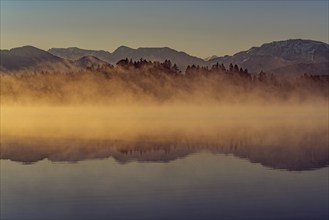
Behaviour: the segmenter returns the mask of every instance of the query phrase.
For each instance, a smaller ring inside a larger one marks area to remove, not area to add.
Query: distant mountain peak
[[[8,50],[0,51],[1,62],[0,65],[1,69],[9,71],[15,71],[30,68],[37,68],[37,66],[41,66],[45,64],[47,66],[54,64],[62,64],[66,61],[46,51],[37,48],[32,46],[22,46],[24,47],[19,47]]]
[[[135,50],[129,47],[125,46],[121,45],[123,46],[119,46],[113,53],[117,52],[130,51]]]
[[[71,47],[67,48],[52,48],[47,51],[59,57],[71,60],[77,60],[85,56],[93,56],[98,58],[107,62],[109,62],[111,54],[110,52],[102,50],[94,50],[82,49],[75,47]]]
[[[266,43],[262,45],[259,47],[254,47],[251,49],[256,50],[259,48],[268,48],[286,50],[297,50],[299,49],[304,51],[316,49],[319,47],[329,48],[329,45],[323,42],[311,40],[303,39],[287,39],[289,40],[275,41],[274,41],[270,43]]]
[[[71,50],[84,50],[86,49],[82,49],[77,47],[69,47],[66,49]],[[57,49],[61,49],[59,48],[54,48]]]
[[[20,55],[40,56],[46,55],[49,56],[54,57],[53,55],[45,51],[40,49],[33,46],[31,46],[27,45],[29,46],[24,46],[10,49],[8,52],[11,54]]]
[[[274,41],[271,43],[285,43],[283,42],[292,43],[313,43],[320,44],[324,44],[324,42],[314,40],[306,39],[302,39],[298,38],[300,39],[290,39],[284,40]]]
[[[24,46],[18,47],[10,49],[11,50],[32,50],[30,49],[35,50],[42,50],[40,49],[30,45],[26,45]]]
[[[172,50],[177,51],[169,47],[140,47],[136,49],[139,50]]]
[[[261,70],[268,71],[286,66],[291,65],[302,63],[324,63],[329,61],[329,45],[323,42],[311,40],[299,39],[289,39],[287,40],[275,41],[268,43],[263,44],[257,47],[253,47],[248,50],[239,52],[231,56],[220,57],[213,59],[209,61],[212,65],[217,62],[221,63],[222,61],[226,66],[230,63],[235,63],[243,68],[247,68],[251,72],[258,72]]]
[[[93,60],[98,61],[102,61],[102,60],[95,56],[89,55],[85,55],[87,56],[84,56],[78,59],[79,60],[88,60],[92,61]]]
[[[108,64],[108,63],[102,60],[95,56],[89,55],[85,55],[87,56],[84,56],[73,62],[76,64],[76,65],[83,68],[95,66],[100,66]]]
[[[13,57],[15,56],[20,57],[29,57],[30,59],[49,60],[59,60],[60,58],[48,52],[41,49],[37,48],[33,46],[23,46],[21,47],[13,48],[9,50],[0,51],[4,54],[1,55],[7,54],[5,55]]]
[[[218,57],[219,56],[213,55],[209,57],[207,57],[203,60],[208,61],[209,61]]]

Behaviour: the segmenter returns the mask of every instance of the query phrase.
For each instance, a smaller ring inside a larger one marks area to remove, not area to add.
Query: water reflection
[[[314,107],[300,109],[297,115],[297,109],[288,107],[275,112],[265,108],[248,110],[237,108],[223,110],[210,108],[203,111],[192,109],[187,115],[186,108],[176,110],[159,108],[143,110],[123,108],[124,112],[119,109],[45,109],[33,108],[1,109],[1,180],[1,208],[0,219],[9,219],[180,219],[328,219],[328,130],[327,109]]]
[[[328,219],[328,168],[324,168],[310,171],[294,172],[268,169],[258,164],[252,164],[245,160],[219,154],[197,153],[184,158],[166,163],[145,163],[133,162],[125,164],[119,164],[112,158],[100,160],[83,161],[76,163],[51,162],[46,160],[37,163],[26,165],[6,160],[1,160],[1,219],[130,219],[208,219],[314,219],[323,220]]]
[[[212,153],[231,154],[237,157],[246,159],[253,163],[259,163],[265,166],[276,169],[299,170],[306,170],[319,168],[328,166],[329,162],[328,149],[328,135],[325,130],[321,131],[303,132],[296,130],[290,131],[282,128],[270,133],[259,132],[258,134],[235,130],[234,135],[230,137],[227,133],[217,139],[212,138],[206,141],[187,140],[181,137],[177,137],[170,139],[161,139],[142,137],[132,141],[121,140],[70,139],[56,138],[8,137],[2,138],[1,149],[1,159],[6,159],[26,163],[33,163],[45,159],[52,161],[62,161],[73,162],[91,159],[99,159],[113,157],[118,163],[125,163],[133,161],[147,162],[169,162],[198,152],[207,151]],[[276,137],[274,142],[273,136]]]
[[[26,163],[32,163],[45,159],[52,161],[63,161],[74,162],[83,160],[113,157],[118,163],[126,163],[132,161],[168,162],[197,152],[206,151],[214,153],[231,154],[237,157],[247,159],[252,162],[276,169],[299,170],[308,170],[328,166],[329,161],[328,146],[329,133],[328,128],[328,107],[322,103],[313,103],[260,106],[261,105],[238,105],[232,106],[210,105],[201,106],[189,105],[149,106],[114,106],[92,107],[88,106],[62,107],[49,106],[39,107],[6,106],[1,108],[1,158]]]

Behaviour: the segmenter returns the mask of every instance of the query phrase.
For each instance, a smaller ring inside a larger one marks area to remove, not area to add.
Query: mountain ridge
[[[290,40],[275,41],[252,47],[248,50],[238,52],[231,56],[228,55],[219,57],[210,56],[208,61],[168,47],[140,47],[136,49],[125,46],[121,46],[112,52],[101,50],[93,50],[81,49],[77,47],[59,48],[52,48],[47,51],[42,50],[32,46],[28,46],[13,48],[10,50],[0,50],[1,60],[0,70],[4,70],[13,71],[35,67],[42,68],[42,63],[48,63],[48,66],[53,63],[68,67],[76,65],[80,68],[84,68],[86,65],[79,66],[78,60],[87,56],[92,56],[98,59],[89,59],[88,63],[94,61],[99,64],[116,64],[119,60],[127,58],[134,60],[147,59],[145,60],[162,62],[167,59],[178,65],[179,69],[184,72],[187,67],[193,65],[206,66],[210,67],[218,62],[227,66],[231,63],[236,64],[240,67],[247,68],[249,72],[258,73],[261,71],[270,72],[277,74],[286,73],[292,70],[299,74],[305,73],[303,66],[307,66],[306,69],[310,70],[312,66],[319,71],[318,75],[329,74],[325,67],[325,63],[329,63],[329,45],[323,42],[311,40],[297,39],[288,39]],[[56,68],[55,64],[52,69]]]
[[[329,62],[329,45],[323,42],[311,40],[297,39],[287,39],[289,40],[278,41],[274,41],[270,43],[265,43],[258,47],[252,47],[248,50],[238,52],[231,56],[225,56],[212,59],[209,62],[213,64],[217,62],[227,64],[231,63],[235,63],[244,68],[248,68],[249,71],[253,72],[268,71],[274,69],[282,68],[282,67],[300,63],[308,64],[309,63],[318,63]]]
[[[36,69],[43,64],[45,66],[47,66],[47,69],[57,68],[60,66],[62,68],[69,65],[69,62],[62,58],[56,56],[52,54],[38,48],[31,46],[22,46],[24,47],[19,47],[8,50],[0,50],[0,70],[15,71],[27,69]]]
[[[119,47],[111,53],[109,51],[106,57],[101,57],[97,55],[99,51],[91,50],[87,50],[78,48],[72,51],[72,47],[70,48],[52,48],[48,50],[51,54],[67,59],[77,59],[87,55],[92,55],[97,57],[111,64],[116,64],[119,60],[127,58],[136,61],[142,58],[147,60],[163,62],[164,60],[169,59],[174,63],[176,63],[181,70],[185,70],[188,65],[196,64],[194,65],[207,65],[206,61],[202,59],[195,56],[192,56],[182,51],[178,51],[174,49],[167,47],[140,47],[136,49],[131,48],[126,46],[119,46]],[[80,57],[77,55],[79,53]]]
[[[168,47],[140,47],[135,49],[125,46],[121,46],[114,50],[109,59],[104,61],[114,64],[121,59],[127,58],[129,59],[138,60],[141,58],[153,61],[158,61],[162,62],[166,59],[170,59],[172,62],[177,64],[180,69],[184,71],[188,65],[210,66],[217,63],[222,63],[227,66],[232,63],[247,69],[251,72],[257,73],[261,71],[268,71],[281,69],[284,70],[284,67],[301,64],[308,64],[313,63],[315,65],[322,63],[329,62],[329,44],[319,41],[304,39],[289,39],[287,40],[274,41],[269,43],[265,43],[259,46],[254,46],[247,50],[238,52],[231,56],[227,55],[223,56],[218,56],[214,55],[205,59],[190,55],[182,51],[178,51]],[[326,75],[326,71],[320,73]],[[300,70],[297,74],[301,74]]]

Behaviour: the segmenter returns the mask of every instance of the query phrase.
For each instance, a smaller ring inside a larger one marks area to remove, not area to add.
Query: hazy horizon
[[[74,1],[65,2],[61,1],[42,2],[38,1],[1,1],[1,49],[8,49],[21,46],[30,45],[46,50],[53,47],[57,48],[76,47],[84,49],[103,50],[112,52],[121,45],[133,48],[146,47],[169,47],[201,58],[205,58],[214,55],[220,56],[227,55],[232,55],[240,51],[247,50],[254,46],[259,46],[265,43],[290,39],[309,39],[328,43],[328,1],[268,2],[251,1],[245,2],[235,2],[217,1],[213,2],[177,1],[172,2],[154,1],[134,1],[130,2],[102,1],[91,2],[83,1],[78,3]]]
[[[242,51],[246,51],[252,48],[253,47],[259,47],[263,45],[264,44],[281,41],[294,40],[308,40],[321,42],[329,44],[326,42],[320,41],[312,39],[304,39],[298,38],[300,39],[295,38],[297,39],[280,39],[269,42],[264,42],[258,45],[254,45],[247,49],[244,49],[238,50],[232,54],[228,55],[230,54],[217,55],[217,54],[210,55],[207,57],[201,57],[194,54],[190,54],[185,51],[177,50],[176,48],[172,48],[167,46],[158,46],[152,47],[148,46],[134,47],[127,46],[129,45],[122,44],[118,46],[113,50],[112,51],[100,48],[101,49],[89,48],[85,48],[72,45],[73,46],[63,47],[57,47],[41,48],[31,44],[21,45],[16,46],[11,48],[1,48],[0,46],[0,50],[9,50],[26,46],[30,46],[35,47],[42,50],[47,51],[54,48],[56,49],[61,48],[66,48],[64,49],[71,48],[76,48],[84,50],[91,50],[100,51],[104,51],[112,53],[117,49],[122,46],[127,47],[132,49],[149,48],[169,48],[175,50],[179,52],[184,52],[191,56],[203,59],[206,59],[210,57],[215,56],[219,57],[229,55],[229,56],[234,55]]]

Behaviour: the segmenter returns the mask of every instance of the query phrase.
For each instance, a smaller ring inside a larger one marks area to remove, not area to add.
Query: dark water
[[[3,159],[1,163],[1,219],[328,219],[328,167],[309,169],[295,169],[301,171],[289,171],[285,169],[276,169],[230,155],[212,153],[208,150],[186,154],[169,159],[164,158],[155,160],[148,160],[147,157],[142,160],[123,161],[114,156],[108,158],[96,159],[99,155],[93,159],[70,161],[64,159],[60,160],[64,156],[49,158],[37,160],[33,163]]]
[[[62,219],[66,220],[75,219],[145,219],[199,219],[203,220],[214,219],[282,219],[315,220],[328,219],[329,150],[328,107],[295,108],[287,107],[276,108],[232,108],[221,110],[221,107],[201,109],[176,108],[134,109],[88,108],[19,108],[1,109],[0,138],[1,186],[1,219],[29,219],[33,220]]]

